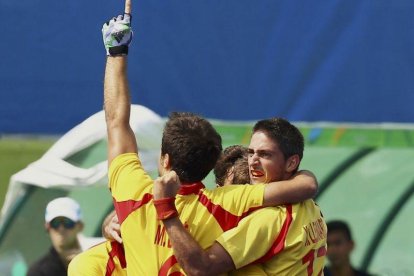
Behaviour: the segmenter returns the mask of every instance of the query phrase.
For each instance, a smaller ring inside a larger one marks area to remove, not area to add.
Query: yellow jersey
[[[127,153],[118,156],[111,162],[108,174],[109,178],[109,184],[113,198],[115,208],[120,224],[126,258],[128,275],[184,275],[184,272],[174,256],[168,236],[162,222],[156,219],[156,211],[153,205],[153,181],[143,168],[136,153]],[[202,183],[187,183],[181,187],[176,197],[175,204],[179,214],[179,218],[183,224],[203,248],[207,248],[224,232],[237,226],[238,222],[250,212],[262,206],[264,194],[264,185],[239,185],[227,186],[211,190],[206,189]]]
[[[224,233],[217,240],[230,255],[238,271],[232,272],[232,275],[246,275],[247,271],[251,268],[249,264],[260,264],[267,275],[322,275],[324,265],[327,246],[327,227],[319,207],[315,204],[313,200],[307,200],[297,204],[291,204],[275,207],[268,207],[256,211],[242,220],[237,227]]]
[[[113,275],[122,276],[126,276],[126,263],[125,256],[122,244],[114,241],[106,241],[95,246],[77,255],[70,263],[68,269],[68,276],[109,276]]]

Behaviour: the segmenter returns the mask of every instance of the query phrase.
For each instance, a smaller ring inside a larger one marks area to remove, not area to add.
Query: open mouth
[[[265,174],[261,171],[257,170],[252,170],[250,171],[252,176],[257,178],[258,177],[263,177],[264,175]]]

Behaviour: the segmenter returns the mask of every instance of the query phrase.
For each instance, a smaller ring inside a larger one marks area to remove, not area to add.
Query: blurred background
[[[211,119],[223,137],[224,145],[248,144],[251,127],[255,120],[275,116],[285,117],[301,128],[306,140],[306,152],[301,168],[313,170],[321,183],[317,200],[327,220],[341,219],[348,221],[354,233],[356,248],[352,257],[355,265],[378,275],[413,275],[414,246],[413,195],[414,189],[414,77],[414,0],[387,1],[383,0],[281,1],[268,0],[260,1],[234,0],[224,1],[141,1],[133,2],[133,21],[134,37],[129,56],[129,73],[133,103],[143,105],[158,114],[163,121],[170,111],[191,111]],[[3,207],[0,223],[0,261],[0,268],[5,263],[14,265],[10,270],[21,271],[41,255],[50,244],[43,227],[44,208],[47,202],[57,196],[70,195],[80,202],[85,213],[86,235],[100,235],[100,222],[111,209],[111,199],[105,185],[105,175],[95,174],[106,155],[106,142],[103,131],[94,131],[94,124],[82,125],[79,130],[72,130],[103,109],[102,84],[105,56],[100,30],[103,23],[123,11],[123,1],[88,2],[78,1],[0,0],[0,16],[5,24],[0,45],[1,57],[0,68],[0,202]],[[74,180],[65,175],[65,166],[78,178]],[[42,157],[48,151],[47,157],[30,167],[26,166]],[[148,149],[150,163],[155,146],[151,144]],[[210,175],[206,183],[213,187]],[[10,201],[5,200],[8,189]]]

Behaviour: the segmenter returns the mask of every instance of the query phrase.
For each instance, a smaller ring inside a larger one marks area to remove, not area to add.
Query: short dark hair
[[[303,158],[304,144],[304,139],[302,134],[299,129],[284,118],[275,117],[273,118],[261,120],[256,123],[253,128],[253,133],[260,131],[264,132],[268,136],[277,143],[281,151],[286,159],[292,156],[297,154],[301,160]]]
[[[346,222],[344,221],[338,220],[334,220],[329,222],[328,221],[327,226],[328,234],[332,232],[342,232],[349,241],[352,241],[352,236],[350,228]]]
[[[182,182],[197,182],[203,180],[213,168],[222,150],[221,137],[211,124],[205,119],[192,113],[186,112],[172,112],[166,124],[163,133],[161,149],[161,155],[169,154],[171,167],[177,174]]]
[[[250,178],[249,173],[247,155],[248,157],[248,150],[246,147],[239,145],[233,145],[225,148],[223,152],[219,158],[214,168],[214,171],[216,182],[219,186],[223,186],[225,180],[228,175],[230,169],[233,168],[233,179],[232,184],[245,184],[250,183]]]

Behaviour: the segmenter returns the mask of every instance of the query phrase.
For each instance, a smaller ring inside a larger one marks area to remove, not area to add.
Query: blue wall
[[[277,115],[296,121],[375,122],[414,122],[414,0],[332,0],[328,1],[252,0],[171,0],[167,1],[133,0],[133,25],[135,36],[130,52],[129,70],[134,103],[144,104],[163,116],[174,110],[192,111],[210,118],[234,120],[252,120]],[[2,21],[0,44],[0,133],[63,133],[102,108],[102,84],[105,55],[100,32],[102,23],[123,11],[123,1],[37,0],[0,0],[0,17]]]

